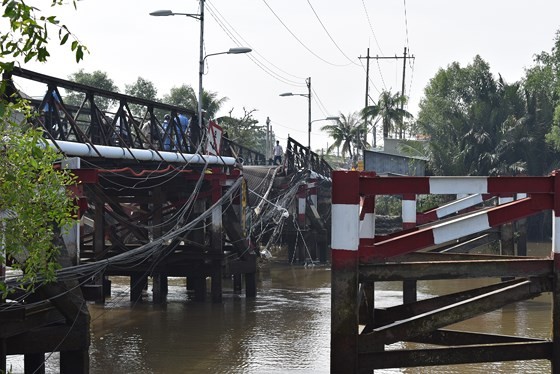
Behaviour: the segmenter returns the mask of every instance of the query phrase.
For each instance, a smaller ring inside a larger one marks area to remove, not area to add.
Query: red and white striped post
[[[332,176],[332,232],[331,242],[332,252],[331,287],[331,373],[356,373],[358,368],[358,250],[359,246],[360,212],[360,173],[356,171],[333,171]]]
[[[553,221],[552,244],[553,271],[552,308],[552,344],[551,373],[560,373],[560,174],[558,170],[551,174],[554,181],[553,204]]]
[[[403,194],[401,202],[402,206],[402,226],[403,230],[414,228],[416,225],[416,194]]]
[[[360,216],[360,230],[359,235],[361,245],[371,245],[374,243],[375,233],[375,195],[368,195],[363,198],[361,211]]]

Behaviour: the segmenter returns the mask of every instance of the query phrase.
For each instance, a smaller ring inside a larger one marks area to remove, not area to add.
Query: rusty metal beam
[[[548,359],[552,358],[552,343],[546,342],[529,342],[525,343],[518,343],[494,345],[468,346],[412,350],[396,350],[368,353],[359,355],[358,364],[360,370],[367,370],[391,368],[443,365],[466,364],[472,363],[527,360]]]
[[[407,319],[425,313],[430,312],[461,301],[466,300],[495,291],[502,289],[508,286],[517,284],[526,280],[515,280],[493,284],[477,288],[422,300],[413,303],[394,306],[392,307],[375,310],[375,327],[387,325],[396,321]],[[551,288],[550,281],[548,285],[547,290]]]
[[[480,333],[440,329],[428,334],[411,339],[412,342],[446,346],[472,345],[483,344],[496,344],[505,343],[528,342],[547,342],[543,339],[536,339],[527,337],[523,337],[495,334]]]
[[[507,276],[520,277],[533,277],[546,276],[552,274],[552,260],[548,259],[527,259],[523,258],[518,260],[509,259],[501,260],[448,261],[435,262],[395,263],[387,263],[371,265],[361,265],[359,271],[360,282],[394,281],[409,279],[423,280],[446,279],[477,278],[487,278]]]
[[[508,285],[501,289],[493,291],[428,312],[375,329],[371,333],[359,335],[359,352],[365,353],[375,351],[379,344],[389,344],[400,341],[405,341],[430,332],[442,327],[471,318],[475,316],[489,312],[511,303],[536,297],[542,292],[539,283],[529,280],[525,280],[512,285]]]

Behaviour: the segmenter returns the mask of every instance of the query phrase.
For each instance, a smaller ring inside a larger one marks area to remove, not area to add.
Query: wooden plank
[[[387,263],[371,265],[361,265],[359,269],[360,275],[360,282],[395,281],[407,279],[425,280],[446,279],[483,278],[489,278],[506,276],[521,277],[535,277],[552,275],[553,261],[545,258],[541,259],[529,259],[523,258],[518,260],[507,259],[503,260],[446,261],[432,262],[398,263]]]
[[[501,289],[496,290],[425,313],[381,327],[375,329],[370,333],[359,335],[359,351],[364,353],[377,350],[378,344],[389,344],[401,341],[406,341],[418,336],[428,333],[442,327],[450,325],[499,308],[511,303],[539,296],[538,283],[534,284],[530,279],[516,284],[506,286]]]
[[[468,346],[411,350],[396,350],[367,353],[363,353],[359,355],[359,369],[366,370],[427,366],[465,364],[488,362],[514,361],[544,359],[551,359],[552,353],[552,343],[548,342],[530,342],[526,343],[517,343],[494,345]]]

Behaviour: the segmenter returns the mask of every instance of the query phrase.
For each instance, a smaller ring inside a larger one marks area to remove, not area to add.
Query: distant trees
[[[322,126],[321,130],[326,132],[334,141],[327,149],[327,153],[331,153],[335,149],[339,149],[344,157],[349,153],[349,157],[354,160],[357,153],[357,149],[360,148],[362,141],[361,135],[366,131],[365,124],[357,112],[347,114],[339,113],[339,119],[336,123],[332,123]]]
[[[198,111],[198,95],[191,85],[183,85],[171,88],[169,95],[164,95],[163,101],[168,104],[185,107],[196,112]],[[216,118],[215,117],[219,111],[228,100],[228,97],[219,97],[217,92],[203,90],[202,95],[202,108],[205,113],[204,117],[208,119]]]
[[[410,119],[413,115],[401,107],[407,102],[406,96],[403,96],[399,93],[392,94],[390,91],[384,90],[381,93],[377,102],[370,106],[365,107],[361,113],[363,117],[371,117],[374,122],[373,128],[374,144],[376,144],[376,123],[381,122],[383,131],[383,137],[388,138],[390,133],[395,134],[395,137],[403,138],[405,127],[405,119]]]
[[[68,76],[68,80],[81,84],[114,92],[118,92],[118,88],[112,79],[108,77],[107,73],[99,70],[94,71],[91,73],[85,72],[82,68],[80,70]],[[69,91],[65,97],[64,100],[66,104],[71,105],[80,106],[83,102],[85,98],[85,94],[81,92]],[[102,110],[106,111],[113,103],[111,99],[100,97],[96,97],[96,105]]]
[[[425,97],[421,100],[417,124],[418,130],[430,137],[430,164],[434,173],[441,175],[509,175],[520,174],[541,175],[551,170],[557,157],[557,152],[550,145],[554,143],[553,112],[558,103],[558,90],[557,86],[558,72],[554,72],[552,54],[542,54],[536,58],[537,66],[527,70],[525,80],[511,84],[506,83],[501,77],[495,78],[490,71],[490,67],[480,56],[476,56],[471,64],[463,68],[456,62],[451,64],[445,69],[440,69],[425,89]]]
[[[229,139],[239,144],[263,154],[267,154],[266,149],[266,129],[264,126],[260,126],[258,120],[252,117],[256,109],[248,110],[243,107],[243,115],[240,117],[232,117],[233,109],[229,111],[229,116],[219,117],[219,123],[220,125]]]

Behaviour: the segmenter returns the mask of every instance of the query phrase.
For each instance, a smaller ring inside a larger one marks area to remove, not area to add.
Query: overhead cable
[[[335,41],[327,29],[315,10],[310,1],[311,0],[307,0],[307,2],[312,10],[315,16],[325,32],[336,47],[347,60],[352,64],[358,66],[360,65],[347,56],[344,52]]]
[[[314,56],[320,60],[330,65],[340,67],[348,66],[350,64],[336,64],[328,61],[320,56],[314,52],[298,38],[282,20],[270,6],[267,2],[266,0],[262,0],[268,8],[287,31],[309,52]]]

